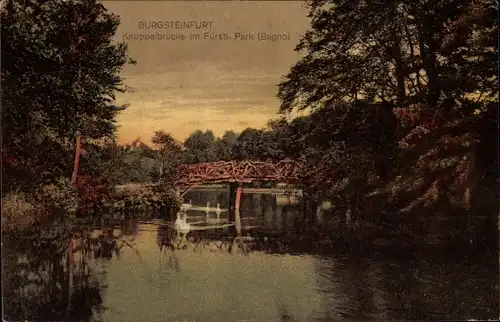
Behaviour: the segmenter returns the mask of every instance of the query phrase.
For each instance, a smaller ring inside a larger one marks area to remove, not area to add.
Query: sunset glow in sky
[[[240,131],[248,127],[264,128],[268,119],[275,118],[280,104],[276,96],[278,83],[300,56],[293,50],[308,26],[307,9],[302,2],[278,2],[268,1],[228,2],[126,1],[107,1],[103,4],[112,12],[119,15],[122,23],[117,33],[117,40],[128,43],[131,58],[137,60],[137,65],[127,65],[122,74],[126,79],[125,84],[134,90],[117,96],[118,103],[131,106],[118,117],[119,130],[118,137],[121,144],[139,138],[148,143],[154,130],[164,130],[172,134],[176,139],[183,140],[193,131],[211,129],[217,136],[228,130]],[[196,22],[205,22],[206,29],[158,29],[159,26],[173,26],[167,21]],[[133,40],[143,35],[157,33],[177,38],[180,33],[185,34],[186,40]],[[271,34],[289,35],[290,39],[273,42],[257,40],[260,32]],[[254,40],[234,40],[234,33],[254,35]],[[189,39],[190,33],[200,33],[200,39]],[[219,40],[226,32],[233,39]],[[208,37],[218,39],[203,39],[206,32],[211,33]],[[154,25],[156,29],[145,29]]]

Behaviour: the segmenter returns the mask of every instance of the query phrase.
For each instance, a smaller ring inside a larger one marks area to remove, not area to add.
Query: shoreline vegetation
[[[120,20],[97,1],[75,1],[54,5],[35,0],[24,2],[10,0],[2,6],[2,36],[7,40],[2,47],[2,124],[2,231],[20,230],[48,218],[70,219],[83,216],[96,216],[148,206],[163,212],[176,208],[180,201],[174,196],[172,179],[177,165],[222,160],[300,160],[316,173],[296,187],[304,192],[304,200],[316,205],[324,201],[332,202],[343,230],[362,221],[396,231],[408,229],[424,234],[442,216],[452,221],[459,239],[477,229],[475,238],[494,240],[498,230],[481,231],[484,227],[496,225],[498,174],[498,127],[496,113],[498,106],[498,55],[496,7],[487,0],[468,2],[455,10],[447,10],[456,3],[450,0],[429,9],[426,0],[390,6],[383,10],[377,7],[358,7],[332,1],[336,6],[314,1],[309,3],[311,25],[296,49],[305,54],[278,85],[277,95],[281,102],[279,118],[268,122],[265,129],[248,128],[240,133],[229,131],[219,138],[209,130],[193,132],[184,142],[178,142],[167,131],[154,131],[151,146],[137,140],[125,146],[116,143],[116,115],[128,107],[115,105],[113,93],[127,91],[119,74],[124,65],[138,63],[129,57],[126,44],[112,41]],[[82,132],[84,151],[81,157],[78,179],[74,188],[67,179],[73,165],[76,132]],[[156,189],[135,193],[115,191],[117,185],[161,182]],[[309,115],[286,120],[292,110],[311,109]],[[68,13],[80,19],[76,26],[65,17]],[[72,39],[62,46],[56,39]],[[270,188],[256,183],[255,188]],[[41,12],[51,15],[42,19]]]

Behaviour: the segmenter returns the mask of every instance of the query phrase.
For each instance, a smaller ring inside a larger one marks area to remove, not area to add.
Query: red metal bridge
[[[241,183],[255,181],[292,181],[300,179],[303,174],[303,168],[301,164],[295,161],[288,160],[274,162],[258,161],[222,161],[194,164],[190,164],[180,165],[177,169],[175,180],[176,186],[190,186],[207,183],[226,182],[237,182]]]

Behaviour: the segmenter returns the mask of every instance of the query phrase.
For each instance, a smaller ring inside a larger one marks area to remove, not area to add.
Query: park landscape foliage
[[[127,90],[119,73],[124,65],[136,62],[128,56],[126,44],[113,41],[120,19],[95,0],[69,1],[11,0],[4,3],[2,9],[2,222],[15,228],[51,215],[73,218],[76,213],[99,214],[112,208],[145,202],[119,195],[114,186],[129,183],[161,182],[162,205],[176,202],[170,189],[176,165],[221,160],[298,160],[315,172],[301,183],[309,198],[319,201],[330,200],[340,209],[348,209],[356,219],[385,222],[437,213],[457,214],[476,213],[488,214],[491,224],[497,203],[498,160],[498,2],[485,0],[467,1],[448,0],[432,1],[308,1],[311,23],[296,49],[303,54],[277,87],[280,117],[269,121],[265,129],[248,128],[240,133],[229,131],[219,138],[210,130],[196,130],[183,142],[177,142],[166,129],[152,133],[152,146],[137,140],[128,145],[119,145],[116,140],[116,115],[128,107],[115,105],[115,93]],[[69,179],[73,166],[76,130],[83,134],[85,152],[82,156],[77,186],[70,186]],[[309,115],[290,119],[291,112],[308,109]]]
[[[5,246],[8,233],[23,232],[15,236],[2,257],[2,278],[9,287],[4,289],[5,310],[12,319],[68,319],[60,305],[64,295],[56,286],[68,284],[63,270],[69,230],[54,237],[42,228],[29,234],[24,230],[38,223],[59,219],[70,223],[78,216],[98,218],[110,213],[132,212],[145,204],[158,208],[174,207],[177,201],[172,192],[172,180],[177,164],[224,160],[299,160],[312,174],[300,183],[308,198],[315,201],[330,200],[335,206],[332,215],[342,217],[349,211],[355,222],[369,222],[385,227],[384,234],[406,225],[426,235],[437,218],[445,217],[452,220],[438,222],[442,229],[458,232],[458,237],[487,249],[488,240],[498,243],[496,216],[498,204],[498,2],[485,0],[432,0],[369,1],[349,0],[309,1],[311,26],[296,48],[303,56],[284,77],[277,89],[280,117],[269,121],[265,129],[248,128],[239,133],[229,131],[218,137],[206,129],[195,131],[183,142],[177,142],[166,128],[152,133],[152,146],[137,140],[125,146],[116,142],[116,115],[128,107],[115,105],[115,93],[127,90],[119,73],[126,63],[136,63],[128,56],[127,45],[113,41],[120,19],[95,0],[6,0],[1,6],[2,114],[2,242]],[[87,315],[101,302],[98,287],[78,287],[72,299],[76,312]],[[84,151],[76,185],[70,184],[77,131],[82,132]],[[115,190],[117,184],[161,182],[156,191],[128,194]],[[103,238],[91,246],[107,259],[127,241]],[[308,109],[309,115],[291,119],[292,110]],[[471,222],[479,223],[476,236],[469,234]],[[34,283],[38,286],[36,294],[22,291]],[[82,273],[83,282],[75,280],[75,285],[89,285],[88,276]],[[34,272],[38,280],[26,277]],[[69,316],[76,321],[84,316]],[[481,220],[464,220],[473,216]],[[25,262],[18,261],[24,253]]]

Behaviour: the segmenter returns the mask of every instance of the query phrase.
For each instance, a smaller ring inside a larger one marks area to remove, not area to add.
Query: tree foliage
[[[235,143],[233,150],[233,155],[235,159],[242,160],[255,160],[278,159],[282,159],[282,152],[280,148],[279,143],[275,140],[271,131],[249,128],[242,131]]]
[[[113,37],[119,24],[118,16],[109,13],[97,0],[68,1],[10,0],[5,3],[1,15],[2,103],[2,156],[5,161],[3,165],[3,180],[6,185],[27,187],[50,182],[60,177],[71,176],[76,131],[80,131],[85,139],[93,142],[114,136],[116,128],[115,115],[126,107],[115,105],[114,93],[123,91],[122,80],[119,73],[128,60],[126,44],[113,42]]]
[[[205,131],[197,130],[192,133],[184,142],[185,153],[185,157],[184,161],[187,163],[200,163],[214,161],[216,156],[215,147],[215,138],[214,133],[210,130]]]
[[[160,178],[164,181],[168,181],[174,177],[176,168],[182,161],[183,156],[181,144],[174,139],[171,135],[163,131],[156,131],[152,138],[152,142],[156,147],[155,151],[161,163],[160,174]]]
[[[216,139],[215,144],[215,153],[218,160],[223,160],[228,161],[233,159],[233,148],[238,138],[238,134],[233,131],[226,131],[222,137]]]
[[[344,173],[347,181],[356,182],[355,189],[360,190],[368,184],[369,170],[375,170],[374,177],[385,182],[387,194],[398,202],[404,211],[433,204],[442,198],[463,200],[466,205],[473,188],[473,173],[483,172],[494,167],[492,152],[485,149],[485,142],[493,143],[492,138],[484,135],[481,127],[496,128],[492,112],[498,104],[498,20],[498,3],[494,1],[457,1],[453,0],[431,1],[365,1],[319,0],[309,2],[311,26],[295,49],[304,55],[292,68],[279,87],[278,97],[282,100],[280,111],[285,115],[296,109],[311,108],[313,115],[328,114],[317,118],[311,134],[316,142],[323,142],[324,156],[320,158],[327,170]],[[478,158],[483,159],[481,169],[477,168]],[[318,178],[325,178],[325,173],[318,173]],[[363,180],[353,180],[360,175]]]

